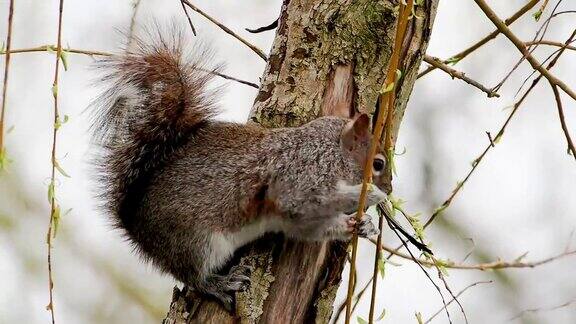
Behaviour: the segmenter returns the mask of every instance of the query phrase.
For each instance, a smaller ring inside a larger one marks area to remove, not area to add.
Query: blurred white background
[[[544,80],[538,85],[512,121],[500,143],[488,155],[449,209],[426,232],[437,257],[459,261],[472,249],[468,264],[498,259],[513,260],[529,250],[526,261],[537,260],[563,252],[576,224],[576,163],[567,153],[551,89]],[[57,158],[71,178],[59,177],[56,194],[63,210],[73,208],[63,219],[53,249],[56,318],[58,323],[158,323],[167,311],[174,281],[141,261],[98,209],[92,191],[94,184],[89,159],[94,148],[89,143],[87,106],[99,91],[91,82],[95,77],[90,56],[68,54],[69,70],[60,74],[60,112],[70,116],[70,121],[59,130]],[[11,163],[6,174],[0,175],[0,323],[45,323],[49,322],[46,256],[46,234],[50,208],[46,198],[50,167],[53,102],[51,92],[54,64],[54,53],[13,54],[7,100],[6,126],[15,126],[5,139]],[[412,213],[421,212],[424,219],[449,195],[456,183],[464,177],[474,159],[488,142],[485,130],[495,134],[507,116],[517,88],[532,69],[524,62],[500,91],[501,98],[490,98],[468,85],[437,71],[417,81],[401,128],[397,151],[408,150],[396,160],[395,196],[406,200],[405,208]],[[455,293],[476,280],[495,280],[492,284],[474,287],[460,298],[471,323],[576,323],[576,303],[552,311],[547,309],[576,300],[576,257],[569,257],[532,269],[512,269],[495,272],[450,270],[447,279]],[[123,39],[114,29],[128,29],[132,13],[132,0],[80,1],[66,0],[64,9],[63,38],[64,47],[117,52]],[[440,297],[418,267],[411,263],[395,259],[402,267],[387,266],[385,279],[379,281],[377,314],[386,309],[385,323],[416,323],[414,312],[421,312],[425,319],[442,306]],[[462,50],[495,28],[472,1],[440,1],[428,54],[444,58]],[[281,1],[194,1],[200,7],[268,53],[275,32],[252,35],[242,29],[270,24],[279,14]],[[12,49],[56,43],[58,0],[16,1]],[[212,43],[219,59],[227,62],[227,74],[257,82],[265,65],[259,57],[200,16],[190,12],[200,39]],[[496,84],[521,56],[508,40],[500,36],[455,66],[488,87]],[[245,122],[257,90],[229,81],[221,103],[225,111],[221,118]],[[138,21],[175,19],[183,25],[188,24],[178,1],[142,0],[137,16]],[[557,1],[550,2],[539,24],[528,14],[513,25],[512,30],[524,40],[529,41]],[[576,52],[566,52],[553,72],[576,89]],[[573,14],[559,16],[552,24],[546,38],[563,42],[575,27]],[[374,248],[363,243],[359,255],[361,284],[370,278]],[[502,19],[509,16],[528,1],[489,1]],[[576,104],[563,94],[566,121],[576,137]],[[8,1],[0,0],[0,38],[5,39]],[[388,246],[399,244],[391,230],[383,233]],[[450,308],[454,323],[464,322],[459,311],[454,304]],[[358,308],[357,314],[367,318],[369,302],[367,298]],[[542,46],[535,54],[543,60],[554,48]],[[524,309],[545,309],[510,320]],[[564,1],[559,10],[575,9],[574,1]],[[435,323],[447,323],[444,313],[436,318]],[[337,305],[344,299],[345,289],[340,289]]]

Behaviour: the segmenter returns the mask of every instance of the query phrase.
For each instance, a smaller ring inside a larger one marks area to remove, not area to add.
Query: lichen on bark
[[[289,126],[297,126],[320,116],[327,80],[335,65],[340,64],[350,64],[354,65],[353,74],[357,93],[355,105],[359,111],[372,112],[375,106],[380,85],[383,81],[391,51],[395,22],[395,9],[388,1],[359,0],[351,2],[347,7],[337,0],[312,1],[294,0],[283,15],[276,39],[274,43],[269,66],[262,81],[262,85],[253,110],[252,120],[268,127]],[[275,50],[285,50],[282,54],[275,54]],[[281,64],[285,60],[291,64]]]

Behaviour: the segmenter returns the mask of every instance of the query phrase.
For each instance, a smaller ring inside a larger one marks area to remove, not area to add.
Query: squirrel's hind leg
[[[205,247],[201,252],[203,264],[199,276],[189,278],[188,283],[200,293],[217,299],[228,311],[232,311],[234,303],[234,292],[244,290],[250,285],[250,274],[251,270],[248,266],[239,265],[232,267],[227,274],[217,273],[228,261],[238,247],[236,243],[223,233],[211,233],[207,238]]]

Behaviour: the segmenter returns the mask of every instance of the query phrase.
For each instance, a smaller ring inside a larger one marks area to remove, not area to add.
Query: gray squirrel
[[[235,265],[227,274],[220,271],[237,249],[269,232],[280,232],[292,239],[310,241],[349,240],[355,229],[362,238],[378,234],[368,214],[356,223],[355,214],[360,196],[363,170],[371,137],[370,120],[366,114],[357,114],[353,119],[338,117],[321,117],[299,127],[270,129],[251,124],[240,124],[213,120],[218,111],[215,103],[216,93],[207,87],[217,69],[209,69],[207,63],[211,58],[207,51],[197,49],[192,53],[185,52],[180,37],[160,37],[147,43],[138,38],[133,47],[123,54],[104,59],[97,65],[105,72],[101,81],[110,86],[96,101],[94,128],[96,141],[104,150],[96,163],[102,189],[101,198],[115,225],[123,230],[138,252],[160,269],[201,293],[216,298],[230,311],[233,305],[234,292],[248,288],[250,268]],[[386,198],[387,180],[385,176],[386,161],[381,151],[373,162],[374,184],[368,194],[367,204],[372,205]]]

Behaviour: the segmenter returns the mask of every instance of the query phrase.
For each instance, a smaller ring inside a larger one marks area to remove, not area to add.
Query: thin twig
[[[458,53],[453,55],[449,58],[443,61],[443,63],[447,64],[460,61],[470,54],[478,49],[500,34],[500,30],[497,29],[492,32],[466,49]],[[503,22],[509,26],[531,9],[541,0],[531,0],[510,17]],[[420,78],[437,68],[433,66],[430,66],[418,74],[417,78]]]
[[[568,147],[568,154],[571,154],[576,160],[576,149],[573,142],[571,137],[566,123],[564,114],[563,109],[562,102],[557,86],[551,84],[552,89],[554,93],[554,95],[556,102],[560,121],[563,132],[566,138],[567,143]]]
[[[556,11],[562,2],[564,0],[558,0],[558,1],[553,9],[551,14],[537,31],[532,40],[533,41],[538,41],[542,40],[545,36],[552,21],[552,19],[563,12],[556,14]],[[500,82],[491,89],[494,91],[498,91],[513,73],[521,64],[527,57],[524,55],[518,59],[518,60],[511,70],[510,70]],[[529,46],[527,49],[531,55],[537,49],[539,45],[537,44],[534,46]],[[533,70],[529,77],[526,80],[530,78],[533,74],[537,72],[536,70]],[[545,65],[545,61],[541,63]]]
[[[532,262],[523,262],[518,260],[512,261],[507,261],[499,260],[490,262],[475,264],[464,264],[447,261],[442,261],[442,266],[449,269],[470,270],[478,270],[483,271],[510,268],[532,268],[549,263],[568,256],[576,255],[576,250],[572,250],[568,251],[564,251],[561,253],[551,257]],[[394,255],[407,260],[412,260],[411,256],[398,251],[399,250],[385,245],[381,245],[381,249]],[[424,259],[417,259],[421,264],[427,266],[433,266],[437,263]],[[376,240],[370,239],[370,242],[376,244]]]
[[[4,122],[6,106],[6,98],[7,92],[9,71],[10,61],[10,56],[11,55],[7,54],[5,58],[5,63],[3,84],[2,95],[2,105],[0,115],[0,159],[1,159],[4,159],[5,155],[4,143],[3,139],[4,131]],[[6,51],[9,53],[10,52],[12,35],[13,17],[14,7],[14,0],[10,0],[9,7],[8,20],[8,24],[6,40]],[[3,164],[3,160],[0,160],[0,171],[2,171]]]
[[[190,27],[194,36],[198,35],[197,34],[195,28],[193,24],[190,16],[183,1],[181,0],[178,1],[182,4],[181,5],[183,10],[186,16]]]
[[[126,47],[126,50],[131,49],[133,44],[134,36],[136,25],[136,20],[138,11],[141,1],[142,0],[134,0],[132,5],[133,9],[133,10],[130,22],[128,34],[128,43]]]
[[[47,52],[55,51],[56,46],[52,45],[45,45],[37,47],[12,50],[8,53],[12,54],[17,53]],[[201,69],[202,71],[216,75],[225,79],[230,80],[258,89],[260,87],[255,83],[244,80],[221,73],[209,70]],[[105,52],[88,50],[78,49],[62,49],[62,52],[69,53],[79,54],[91,56],[113,56],[114,54],[109,53]],[[4,52],[1,52],[0,55],[5,54]]]
[[[41,52],[57,52],[57,45],[43,45],[35,47],[28,48],[14,49],[9,51],[10,54],[24,53]],[[62,52],[68,53],[81,54],[91,56],[112,56],[113,54],[105,52],[88,50],[78,49],[72,49],[62,49]],[[8,53],[5,51],[0,53],[0,55],[4,55]]]
[[[248,47],[253,51],[265,61],[267,61],[267,57],[262,50],[261,50],[254,45],[250,43],[234,32],[226,26],[221,23],[209,15],[204,12],[187,0],[180,0],[185,4],[193,10],[197,12],[216,25],[224,31],[232,36],[241,42]]]
[[[502,34],[506,36],[525,57],[532,67],[534,69],[541,73],[550,83],[559,87],[566,93],[576,101],[576,93],[571,89],[562,81],[555,76],[542,66],[540,62],[532,56],[522,41],[508,28],[504,22],[500,20],[498,16],[484,0],[474,0],[475,2],[485,14],[501,32]]]
[[[354,312],[356,308],[359,303],[360,299],[365,292],[370,286],[372,282],[372,278],[371,277],[367,283],[363,286],[353,299],[354,299],[354,303],[352,307],[352,313]],[[346,300],[344,300],[339,306],[335,315],[333,323],[334,324],[338,323],[339,320],[342,314],[346,307]]]
[[[492,148],[496,147],[495,146],[495,144],[490,132],[488,131],[486,131],[486,133],[487,135]]]
[[[438,58],[427,55],[424,56],[424,61],[433,66],[440,69],[450,75],[452,79],[456,78],[461,80],[477,88],[483,92],[486,93],[489,98],[494,97],[500,97],[500,95],[484,86],[478,82],[466,76],[463,72],[455,70],[444,63]]]
[[[369,312],[369,324],[373,323],[374,314],[375,308],[375,303],[377,288],[378,275],[379,269],[380,256],[380,252],[377,248],[376,251],[374,261],[372,283],[371,302]],[[380,246],[382,243],[382,237],[384,216],[379,214],[379,221],[378,223],[379,233],[377,237],[377,241],[376,246]],[[387,212],[390,210],[386,209],[383,211]]]
[[[527,46],[538,45],[545,45],[559,47],[564,47],[565,45],[564,43],[547,40],[541,40],[539,41],[531,41],[523,43]],[[566,46],[566,49],[576,51],[576,47],[574,46]]]
[[[539,308],[537,308],[527,309],[522,311],[515,316],[511,318],[510,319],[510,320],[514,320],[522,316],[527,313],[536,313],[544,311],[552,311],[566,307],[571,305],[576,304],[576,300],[572,300],[561,304],[556,306],[544,308],[543,307]]]
[[[455,297],[451,300],[444,306],[441,308],[429,318],[424,322],[424,324],[428,324],[429,323],[439,314],[448,306],[467,290],[477,285],[482,284],[488,284],[494,282],[492,281],[478,281],[467,286],[455,295]]]
[[[53,138],[51,154],[51,174],[49,188],[50,212],[50,216],[47,234],[47,243],[48,249],[47,254],[49,285],[49,303],[46,308],[50,311],[51,315],[52,324],[55,324],[53,293],[53,289],[54,285],[52,271],[52,253],[51,255],[53,233],[55,230],[57,213],[59,209],[56,203],[55,198],[56,166],[57,166],[56,155],[58,125],[60,124],[60,121],[58,105],[58,84],[60,60],[62,56],[62,46],[61,44],[62,28],[63,6],[64,0],[59,0],[59,6],[57,43],[57,52],[55,61],[54,82],[53,80],[52,90],[54,101]]]
[[[254,88],[259,90],[259,86],[255,83],[248,81],[240,79],[218,72],[210,70],[200,69],[201,70],[215,75],[225,79],[234,81]]]

